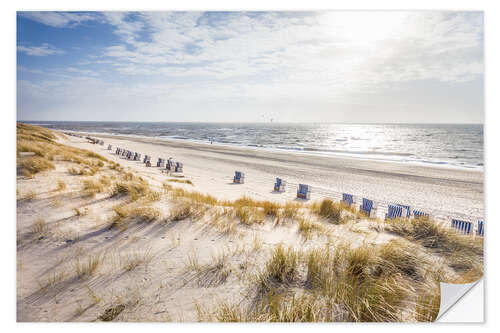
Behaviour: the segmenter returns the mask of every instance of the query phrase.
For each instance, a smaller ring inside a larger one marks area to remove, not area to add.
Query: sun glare
[[[336,38],[353,41],[361,43],[374,43],[400,35],[407,27],[405,24],[406,13],[398,12],[329,12],[324,15],[322,22]]]

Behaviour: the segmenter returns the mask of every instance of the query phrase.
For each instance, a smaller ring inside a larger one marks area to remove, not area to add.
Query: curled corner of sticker
[[[471,283],[460,284],[440,283],[440,310],[435,320],[438,321],[442,315],[443,315],[456,303],[472,288],[482,279],[480,279]]]

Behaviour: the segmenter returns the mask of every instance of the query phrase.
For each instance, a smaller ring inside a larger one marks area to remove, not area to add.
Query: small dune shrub
[[[23,158],[17,161],[17,166],[21,173],[27,177],[29,177],[42,171],[50,170],[54,170],[55,168],[54,164],[46,159],[38,156],[32,156],[34,157]]]
[[[90,196],[94,196],[98,193],[100,193],[104,191],[104,186],[99,182],[95,180],[91,179],[87,179],[82,182],[83,185],[83,189],[82,187],[83,192]]]
[[[270,291],[274,284],[286,284],[291,283],[295,279],[298,269],[298,262],[299,256],[297,252],[291,248],[285,249],[281,243],[274,250],[270,258],[266,263],[264,270],[260,272],[258,276],[259,288],[262,292]]]
[[[58,183],[57,191],[61,191],[65,189],[66,189],[66,183],[64,181],[60,180],[57,181]]]
[[[341,214],[342,212],[342,208],[340,204],[336,203],[329,199],[324,199],[321,203],[319,207],[318,215],[319,215],[326,218],[332,223],[337,224],[342,223],[342,218]]]

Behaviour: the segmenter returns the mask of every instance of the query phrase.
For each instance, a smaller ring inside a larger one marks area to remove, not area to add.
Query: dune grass
[[[175,179],[170,179],[166,180],[169,182],[182,183],[188,184],[194,186],[193,182],[191,180],[183,179],[177,179],[173,178]]]
[[[426,217],[422,218],[407,220],[402,220],[397,223],[387,223],[385,226],[386,230],[419,244],[428,249],[446,258],[450,267],[454,268],[457,271],[464,273],[470,270],[477,271],[482,270],[483,262],[484,240],[480,237],[473,237],[466,235],[459,234],[452,229],[438,224],[432,220]]]
[[[86,259],[82,260],[79,256],[74,263],[74,267],[75,273],[78,278],[88,277],[92,276],[96,273],[99,266],[103,263],[105,256],[101,254],[96,254],[92,255],[88,255]]]
[[[36,174],[40,172],[50,170],[54,170],[55,168],[54,164],[48,160],[44,158],[38,156],[29,157],[18,159],[17,167],[20,172],[27,177],[32,177]]]
[[[120,256],[120,266],[126,271],[131,271],[137,268],[142,265],[147,268],[147,264],[150,263],[153,258],[152,251],[151,253],[151,248],[147,248],[146,250],[142,251],[134,251],[123,256]]]
[[[34,219],[32,223],[31,230],[34,235],[39,238],[43,238],[47,236],[49,230],[46,221],[42,218],[39,217]]]
[[[354,248],[346,244],[340,244],[334,247],[327,245],[304,252],[278,245],[272,252],[263,270],[259,272],[253,283],[258,296],[256,302],[251,302],[245,306],[220,302],[211,313],[214,319],[220,321],[322,321],[371,322],[403,321],[407,320],[420,321],[431,321],[435,319],[439,310],[439,284],[434,274],[429,274],[434,268],[432,263],[421,257],[415,246],[400,240],[375,247],[364,245]]]
[[[69,173],[76,175],[94,175],[108,160],[100,155],[87,150],[71,147],[57,142],[57,136],[55,132],[42,127],[20,123],[17,123],[16,130],[17,128],[17,166],[18,172],[28,177],[32,177],[38,173],[43,171],[55,169],[53,161],[64,161],[74,163],[78,165],[84,165],[77,168],[73,167],[68,170]],[[26,157],[21,157],[21,152],[33,153],[36,156]]]
[[[131,205],[118,205],[111,208],[115,214],[111,219],[110,228],[118,228],[122,230],[128,229],[129,224],[133,222],[138,223],[142,223],[144,222],[149,223],[160,219],[161,214],[159,209],[151,206]]]
[[[270,291],[278,284],[288,284],[293,282],[297,273],[299,253],[292,248],[286,248],[280,243],[273,251],[263,270],[256,275],[257,286],[259,293],[265,293]]]
[[[104,187],[102,183],[96,180],[92,179],[86,179],[82,181],[82,191],[87,195],[93,197],[98,193],[100,193],[104,192]]]

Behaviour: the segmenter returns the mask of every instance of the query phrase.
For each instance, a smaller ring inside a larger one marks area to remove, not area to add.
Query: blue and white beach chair
[[[122,156],[125,156],[127,154],[128,150],[123,150],[122,152]]]
[[[276,178],[276,183],[274,185],[274,191],[279,192],[285,192],[285,190],[286,182],[280,178]]]
[[[419,210],[413,210],[413,217],[416,218],[429,218],[430,216],[430,214]]]
[[[464,234],[470,234],[473,229],[473,223],[471,222],[455,219],[452,219],[452,220],[451,224],[452,228],[456,229],[460,232]]]
[[[115,151],[115,154],[118,155],[120,154],[121,150],[118,146]]]
[[[132,151],[128,151],[126,157],[126,158],[130,160],[132,157]]]
[[[101,139],[99,143],[101,146],[104,145],[104,141],[102,140]]]
[[[385,219],[393,219],[400,218],[403,216],[403,212],[404,208],[402,206],[398,205],[390,205],[389,203],[388,208],[388,212],[385,216]]]
[[[165,165],[165,159],[161,158],[158,158],[157,165],[157,167],[164,167]]]
[[[376,207],[377,208],[373,201],[365,198],[362,199],[362,204],[359,209],[365,213],[369,216],[375,215],[376,211]]]
[[[150,161],[151,157],[149,155],[145,155],[143,161],[143,163],[148,163],[146,162]]]
[[[235,174],[233,179],[233,183],[237,183],[242,184],[244,183],[245,175],[244,173],[239,171],[235,171]]]
[[[477,226],[476,235],[483,237],[484,237],[484,221],[478,221]]]
[[[408,219],[411,215],[411,207],[408,205],[397,204],[395,205],[401,207],[406,211],[403,211],[403,216],[401,217],[407,217]]]
[[[351,194],[346,193],[342,193],[342,203],[346,204],[345,205],[350,207],[354,202],[353,195]]]
[[[304,184],[299,184],[297,191],[297,198],[299,198],[309,200],[310,198],[310,194],[312,189],[311,186]]]
[[[140,161],[141,155],[140,153],[135,152],[134,157],[134,161]]]
[[[112,145],[110,144],[108,144],[107,150],[112,150]]]

